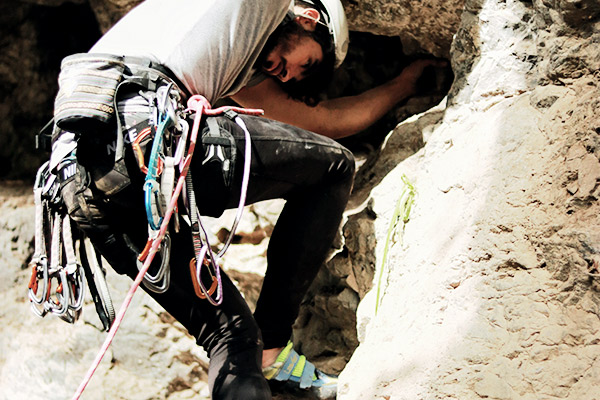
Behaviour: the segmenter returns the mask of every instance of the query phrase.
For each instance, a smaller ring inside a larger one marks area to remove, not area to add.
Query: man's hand
[[[429,59],[420,59],[413,62],[403,69],[399,75],[391,81],[396,86],[399,88],[403,88],[408,97],[418,94],[419,90],[419,78],[423,77],[423,72],[428,68],[441,68],[447,66],[447,61],[443,60]]]

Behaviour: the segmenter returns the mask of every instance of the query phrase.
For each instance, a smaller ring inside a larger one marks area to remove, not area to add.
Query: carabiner
[[[147,174],[148,172],[148,167],[145,165],[144,156],[140,145],[141,141],[152,134],[152,131],[150,127],[146,127],[138,134],[132,143],[132,148],[136,156],[138,162],[138,166],[142,172],[142,173]],[[158,159],[157,172],[159,176],[162,172],[163,168],[163,160],[159,157]]]
[[[191,259],[189,264],[190,272],[195,293],[200,299],[206,299],[207,297],[197,279],[197,261],[195,257]],[[209,271],[212,281],[210,288],[208,290],[208,295],[212,295],[215,291],[217,287],[218,283],[217,278]],[[206,266],[210,266],[206,259],[201,262]]]
[[[68,305],[68,301],[70,297],[70,290],[69,283],[67,278],[67,274],[64,268],[60,268],[56,277],[59,283],[60,282],[55,293],[56,295],[56,301],[51,296],[45,304],[46,310],[50,312],[59,316],[64,315],[67,311],[69,309]]]
[[[173,121],[177,121],[176,108],[177,104],[180,99],[179,93],[175,90],[172,90],[175,85],[171,82],[166,86],[160,87],[157,91],[157,102],[163,102],[158,106],[163,107],[159,109],[160,112]],[[170,97],[173,93],[173,98]]]
[[[196,279],[200,289],[206,298],[212,305],[217,306],[221,304],[223,299],[222,294],[222,285],[220,273],[220,268],[216,260],[212,251],[209,246],[205,244],[202,247],[200,251],[196,256],[196,260],[204,260],[200,263],[196,263]],[[213,280],[211,287],[215,284],[215,278],[216,280],[217,296],[213,299],[212,295],[214,292],[204,286],[201,277],[201,270],[203,265],[205,265],[205,260],[207,268],[214,267],[216,277],[211,274]],[[208,253],[208,259],[206,257]]]
[[[177,123],[181,126],[176,128],[182,132],[180,137],[179,137],[175,152],[173,156],[175,165],[180,164],[183,159],[184,152],[187,145],[187,140],[189,129],[189,124],[183,119],[179,119]]]
[[[159,230],[162,222],[166,205],[162,196],[158,182],[154,179],[149,179],[144,183],[145,206],[148,223],[153,230]]]
[[[79,311],[82,307],[84,302],[85,292],[85,287],[83,279],[83,268],[80,264],[68,265],[66,266],[67,276],[71,284],[70,296],[68,300],[68,308],[74,311]]]
[[[49,281],[47,259],[45,256],[40,256],[37,260],[33,260],[30,264],[32,271],[32,276],[31,276],[28,288],[28,295],[31,302],[38,305],[42,305],[48,298],[48,287]],[[43,284],[40,297],[36,296],[39,288],[38,284],[40,280],[44,283]]]
[[[162,121],[161,121],[156,132],[152,146],[149,160],[147,170],[146,180],[152,179],[156,179],[159,175],[158,166],[160,157],[160,153],[162,149],[164,131],[168,128],[166,127],[173,121],[169,118],[166,118]]]
[[[77,270],[74,275],[68,272],[69,267],[63,268],[66,272],[68,285],[69,287],[68,293],[63,293],[64,299],[68,309],[63,313],[59,315],[60,318],[71,324],[78,320],[81,314],[85,292],[81,273],[80,269],[83,267],[76,265]]]
[[[152,275],[147,271],[143,278],[143,282],[146,288],[156,293],[164,293],[170,287],[170,267],[169,269],[170,256],[171,242],[169,234],[165,234],[160,246],[159,251],[161,255],[161,264],[156,274]],[[155,239],[149,239],[145,248],[137,259],[137,264],[138,270],[142,269],[145,260],[149,253],[149,250],[152,244]]]
[[[44,187],[46,182],[49,175],[49,167],[50,161],[47,161],[41,165],[36,174],[36,178],[34,184],[33,189],[40,189]]]
[[[49,161],[47,161],[37,170],[33,193],[34,191],[35,215],[35,249],[30,265],[32,269],[32,273],[28,287],[28,295],[31,302],[37,305],[41,305],[48,299],[48,286],[49,282],[48,271],[48,262],[46,254],[46,247],[44,223],[45,221],[44,214],[48,203],[42,199],[43,189],[48,177],[48,173]],[[41,296],[37,296],[39,279],[43,281]],[[36,314],[40,315],[37,308],[34,307]]]
[[[28,294],[30,301],[32,311],[39,317],[43,317],[47,314],[47,310],[45,306],[46,302],[49,300],[50,294],[50,284],[47,260],[45,256],[34,264],[34,262],[31,263],[32,267],[32,275],[29,283]],[[38,284],[39,280],[43,281],[42,291],[40,293],[40,298],[37,297],[38,288],[39,288]],[[37,275],[42,274],[41,278]]]

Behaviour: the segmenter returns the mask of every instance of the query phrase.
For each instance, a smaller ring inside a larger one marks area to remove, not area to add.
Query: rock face
[[[378,170],[381,161],[365,173],[373,177],[370,195],[374,201],[377,266],[384,265],[384,278],[379,298],[373,289],[359,305],[358,320],[360,345],[341,375],[340,399],[490,398],[497,399],[567,398],[572,399],[600,399],[597,381],[600,375],[599,340],[600,297],[598,276],[598,181],[600,168],[598,140],[600,121],[596,111],[599,105],[597,2],[501,1],[467,1],[451,51],[456,79],[445,109],[432,111],[400,124],[390,135],[379,160],[395,157],[394,141],[399,136],[421,132],[428,142],[418,153],[390,169]],[[395,201],[402,187],[401,175],[406,175],[418,193],[408,222],[383,261],[383,248]]]
[[[372,0],[343,0],[347,14],[351,30],[371,32],[375,34],[400,37],[406,54],[421,53],[426,53],[441,57],[448,57],[452,38],[458,27],[463,9],[464,0],[404,0],[400,1]]]
[[[368,43],[363,51],[350,50],[355,62],[341,70],[331,94],[340,95],[363,89],[406,64],[405,54],[425,53],[450,58],[455,80],[446,99],[432,109],[422,112],[440,100],[439,93],[412,99],[387,116],[401,122],[390,133],[385,124],[375,126],[384,144],[361,135],[349,143],[359,154],[360,165],[346,221],[332,258],[311,289],[293,334],[300,350],[326,370],[342,373],[338,399],[600,399],[600,235],[598,231],[600,183],[600,74],[600,2],[596,0],[468,0],[464,1],[344,0],[352,30],[394,36],[374,43],[355,31],[353,44]],[[72,328],[54,318],[40,321],[29,313],[25,289],[28,277],[25,263],[32,250],[32,202],[27,187],[11,185],[0,199],[2,277],[0,289],[9,300],[1,310],[0,398],[68,399],[79,383],[104,337],[91,305],[87,303],[83,319]],[[7,144],[0,154],[5,176],[28,176],[38,158],[24,147],[51,110],[57,67],[62,55],[83,50],[137,1],[39,1],[0,3],[3,34],[0,57],[2,101],[0,113]],[[182,328],[145,295],[138,293],[121,330],[86,393],[86,398],[171,399],[206,398],[205,377],[206,357]],[[240,237],[224,260],[252,305],[261,279],[247,272],[265,270],[263,254],[281,202],[273,202],[248,209]],[[406,222],[394,218],[396,206],[407,181],[415,188],[415,200]],[[129,282],[111,274],[117,305]],[[45,16],[53,9],[56,22],[67,6],[78,17],[51,24]],[[73,39],[71,24],[80,22],[86,34]],[[216,238],[219,226],[229,226],[228,215],[213,223]],[[48,350],[47,338],[62,338]]]

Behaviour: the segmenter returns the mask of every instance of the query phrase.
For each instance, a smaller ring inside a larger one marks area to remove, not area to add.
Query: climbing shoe
[[[337,392],[337,385],[338,377],[329,375],[319,370],[302,355],[299,355],[293,348],[293,344],[290,340],[287,345],[281,352],[275,362],[270,366],[263,369],[263,373],[266,378],[271,381],[277,381],[284,382],[284,389],[298,389],[310,391],[316,399],[335,399]]]

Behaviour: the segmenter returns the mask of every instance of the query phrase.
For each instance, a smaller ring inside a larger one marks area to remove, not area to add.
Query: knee
[[[339,155],[334,165],[335,176],[337,177],[338,181],[344,184],[349,187],[351,187],[353,183],[355,173],[356,165],[354,155],[350,151],[345,148],[341,148]]]
[[[355,177],[354,176],[356,165],[355,158],[353,154],[353,153],[346,149],[344,149],[342,153],[343,153],[343,167],[346,174],[351,177]]]
[[[248,309],[248,313],[243,313],[227,318],[225,323],[222,315],[215,316],[218,320],[216,325],[210,324],[198,330],[197,343],[205,348],[211,358],[215,355],[224,352],[229,353],[231,352],[262,351],[263,344],[261,332],[253,316]],[[203,318],[207,319],[205,313]]]

